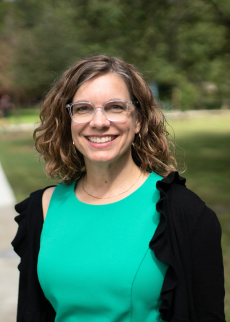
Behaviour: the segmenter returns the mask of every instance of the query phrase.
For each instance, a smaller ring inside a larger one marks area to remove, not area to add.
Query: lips
[[[101,137],[95,136],[88,136],[87,138],[90,142],[95,143],[103,143],[112,141],[118,136],[112,135],[114,136],[105,136]]]

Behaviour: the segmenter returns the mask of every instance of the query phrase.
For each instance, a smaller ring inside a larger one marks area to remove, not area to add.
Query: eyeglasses
[[[129,105],[134,103],[132,101],[126,102],[128,101],[118,100],[112,100],[107,102],[101,107],[103,108],[96,108],[92,103],[88,102],[79,102],[65,105],[68,110],[70,115],[74,122],[81,123],[85,123],[90,122],[93,118],[97,111],[101,111],[107,119],[108,120],[112,122],[118,122],[122,120],[127,117],[129,109]]]

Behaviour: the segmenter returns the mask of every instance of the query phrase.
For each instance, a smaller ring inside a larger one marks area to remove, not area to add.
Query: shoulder
[[[15,219],[18,225],[18,230],[14,239],[12,242],[12,247],[13,245],[15,251],[21,258],[28,253],[28,242],[32,243],[38,250],[39,248],[40,234],[42,230],[43,224],[42,199],[43,193],[51,186],[35,191],[26,199],[15,205],[15,209],[18,214]],[[21,263],[19,267],[20,270]]]
[[[160,192],[162,201],[167,201],[167,203],[171,205],[171,207],[176,209],[180,208],[182,210],[191,210],[203,208],[205,204],[198,195],[193,192],[186,187],[185,182],[186,184],[186,179],[180,176],[178,172],[171,172],[167,177],[157,182],[157,188]]]
[[[205,202],[195,193],[187,188],[185,185],[186,180],[179,176],[178,172],[172,172],[165,178],[157,183],[157,187],[160,191],[161,196],[159,204],[160,212],[165,212],[172,219],[175,224],[185,225],[188,229],[189,234],[191,235],[198,225],[205,225],[205,224],[217,226],[219,227],[219,222],[216,215],[210,208],[206,206]]]
[[[55,187],[50,187],[48,188],[44,191],[44,192],[42,196],[42,202],[43,216],[44,221],[48,210],[48,209],[52,195],[55,189]]]
[[[16,217],[15,220],[18,224],[26,217],[27,222],[33,221],[37,219],[36,218],[40,219],[42,218],[43,208],[42,201],[43,203],[43,195],[45,194],[47,197],[45,199],[47,203],[48,194],[55,188],[55,186],[47,186],[47,187],[35,191],[31,193],[29,197],[15,205],[15,209],[18,214],[19,212],[19,216]],[[49,192],[47,193],[46,191],[49,190]]]
[[[205,202],[194,192],[189,189],[184,185],[181,185],[177,183],[172,183],[171,187],[170,188],[169,195],[170,201],[172,206],[177,209],[179,208],[185,212],[187,213],[194,212],[194,216],[195,215],[200,212],[201,212],[205,205]]]
[[[49,187],[35,191],[26,199],[16,205],[15,208],[19,215],[14,219],[18,224],[18,229],[14,239],[11,243],[15,251],[21,259],[18,268],[20,272],[20,277],[19,290],[18,294],[19,298],[18,313],[17,311],[18,320],[23,321],[28,316],[30,321],[38,321],[42,320],[42,316],[47,316],[47,319],[54,321],[55,317],[55,313],[50,303],[46,299],[39,283],[37,273],[37,264],[40,245],[40,238],[43,225],[42,206],[42,200],[43,194]],[[40,308],[38,313],[38,307]]]

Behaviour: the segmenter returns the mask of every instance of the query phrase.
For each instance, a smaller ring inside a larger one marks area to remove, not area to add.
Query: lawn
[[[10,114],[8,120],[8,124],[17,124],[34,123],[38,121],[39,119],[39,115],[40,109],[38,105],[36,108],[21,108],[17,107],[16,109],[10,111]],[[1,116],[0,119],[1,121]]]
[[[177,154],[185,161],[187,168],[186,172],[181,175],[186,177],[187,181],[187,187],[199,195],[217,214],[222,227],[222,242],[225,268],[226,290],[226,320],[230,322],[230,200],[229,196],[230,188],[230,172],[229,168],[230,160],[230,116],[208,116],[196,119],[168,121],[174,130],[177,147]],[[2,133],[0,136],[0,160],[4,170],[12,186],[18,201],[22,200],[28,196],[30,192],[48,185],[56,184],[55,182],[46,178],[43,169],[43,165],[38,162],[38,156],[33,144],[32,133]],[[169,133],[173,133],[172,129],[168,127]],[[178,159],[181,164],[183,163]]]
[[[32,132],[20,132],[18,133],[0,133],[0,161],[7,177],[14,191],[17,201],[20,201],[28,197],[31,192],[38,189],[48,185],[57,184],[52,180],[47,178],[44,172],[44,163],[38,163],[38,154],[34,147],[32,136]]]

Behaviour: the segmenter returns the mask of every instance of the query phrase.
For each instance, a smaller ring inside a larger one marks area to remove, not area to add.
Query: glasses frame
[[[113,122],[119,122],[126,118],[128,114],[129,110],[129,106],[130,104],[134,104],[136,102],[121,100],[110,100],[103,104],[102,108],[97,108],[90,102],[83,101],[70,104],[68,104],[67,103],[66,108],[68,111],[70,116],[74,122],[82,124],[91,122],[95,115],[97,111],[101,111],[108,121]],[[127,112],[125,116],[121,119],[116,121],[110,119],[106,116],[104,108],[106,104],[110,103],[114,103],[112,102],[121,102],[126,104],[127,108]],[[89,104],[93,107],[94,111],[94,112],[91,119],[90,120],[86,122],[82,122],[76,121],[73,117],[71,110],[72,106],[79,104],[83,104],[84,103]]]

